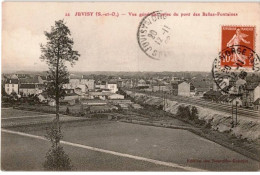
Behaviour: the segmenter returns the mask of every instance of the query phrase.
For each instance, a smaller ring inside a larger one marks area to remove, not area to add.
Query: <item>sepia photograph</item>
[[[1,171],[51,171],[124,172],[232,172],[254,172],[260,170],[260,15],[260,6],[259,2],[103,2],[2,2],[1,105]]]

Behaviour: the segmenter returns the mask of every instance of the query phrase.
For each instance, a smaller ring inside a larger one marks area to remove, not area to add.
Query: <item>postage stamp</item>
[[[169,25],[167,25],[167,16],[166,14],[159,11],[154,11],[143,18],[139,24],[139,25],[137,33],[137,39],[139,46],[144,53],[149,57],[153,59],[159,60],[160,59],[167,56],[167,45],[169,42],[171,38],[171,29]]]
[[[218,57],[214,59],[212,70],[212,74],[215,82],[218,88],[223,92],[229,94],[241,96],[245,89],[247,84],[246,79],[247,75],[253,73],[260,73],[260,60],[258,54],[254,51],[255,45],[255,27],[233,26],[222,26],[221,43],[221,47],[222,51],[219,53]]]
[[[237,67],[239,63],[240,64],[243,64],[243,67],[253,67],[253,62],[249,60],[251,59],[245,59],[249,57],[251,53],[249,52],[245,52],[245,50],[240,50],[239,46],[236,45],[242,45],[250,49],[255,50],[255,27],[249,26],[222,26],[221,43],[221,48],[222,52],[225,48],[225,52],[221,54],[224,55],[224,59],[221,59],[221,66],[226,66]]]

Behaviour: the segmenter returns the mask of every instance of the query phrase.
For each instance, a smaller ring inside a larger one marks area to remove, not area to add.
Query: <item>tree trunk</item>
[[[59,71],[59,58],[60,60],[59,55],[59,48],[58,50],[57,58],[56,73],[56,95],[55,93],[56,99],[56,122],[58,131],[60,132],[59,116],[59,104],[60,106],[59,101],[59,81],[58,83],[59,77],[58,75]]]

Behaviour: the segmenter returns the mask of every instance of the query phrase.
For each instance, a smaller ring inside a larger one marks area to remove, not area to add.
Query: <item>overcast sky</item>
[[[221,25],[245,25],[256,26],[256,52],[259,53],[260,13],[260,3],[251,4],[243,3],[224,3],[220,4],[194,3],[119,3],[117,2],[109,3],[33,3],[3,2],[2,57],[2,71],[25,70],[47,70],[47,66],[45,62],[40,62],[40,43],[46,43],[44,31],[49,31],[55,20],[64,19],[71,31],[75,43],[74,49],[79,51],[81,55],[80,59],[71,70],[76,71],[210,71],[214,59],[217,55],[220,49],[221,41]],[[137,38],[137,29],[142,17],[131,17],[127,15],[116,17],[77,17],[73,15],[77,12],[117,12],[127,14],[128,12],[143,13],[147,13],[159,10],[170,13],[176,12],[180,15],[184,12],[188,13],[199,12],[199,13],[206,12],[238,13],[237,17],[207,17],[203,16],[197,17],[168,17],[167,24],[171,29],[171,37],[169,45],[169,56],[159,60],[154,60],[145,55],[138,45]],[[65,16],[65,12],[70,12],[70,17]]]

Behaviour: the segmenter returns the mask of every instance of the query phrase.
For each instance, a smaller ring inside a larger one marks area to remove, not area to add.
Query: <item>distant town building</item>
[[[9,95],[14,92],[14,93],[19,94],[19,82],[18,78],[16,79],[6,79],[5,86],[5,92]]]
[[[76,78],[71,78],[69,81],[69,85],[68,86],[73,89],[75,89],[80,83],[80,79]]]
[[[185,82],[180,83],[178,86],[178,95],[181,96],[191,96],[190,83],[183,81]]]
[[[21,84],[19,90],[19,94],[22,94],[23,96],[34,95],[40,94],[42,92],[41,88],[40,90],[37,84]]]
[[[94,90],[95,88],[95,80],[94,79],[90,79],[87,77],[83,75],[81,81],[80,79],[80,84],[87,85],[88,89],[90,90]]]
[[[110,91],[110,92],[115,93],[118,91],[117,84],[116,82],[111,82],[107,83],[107,89],[111,90]]]
[[[253,83],[252,83],[248,85],[246,85],[245,89],[242,96],[242,100],[243,106],[248,107],[253,107],[255,101],[259,98],[260,98],[260,84],[257,82]]]
[[[112,100],[115,99],[124,99],[124,96],[119,94],[110,94],[112,95],[108,95],[108,99]]]
[[[260,111],[260,98],[258,98],[254,103],[254,110],[256,110]]]
[[[169,87],[166,85],[162,83],[160,83],[156,85],[152,85],[152,91],[155,92],[159,92],[157,91],[162,92],[170,91]]]
[[[191,83],[191,87],[192,89],[194,86],[194,91],[196,96],[200,96],[202,97],[204,93],[205,93],[211,89],[210,87],[211,83],[208,81],[204,81],[206,80],[199,81],[193,80]]]

